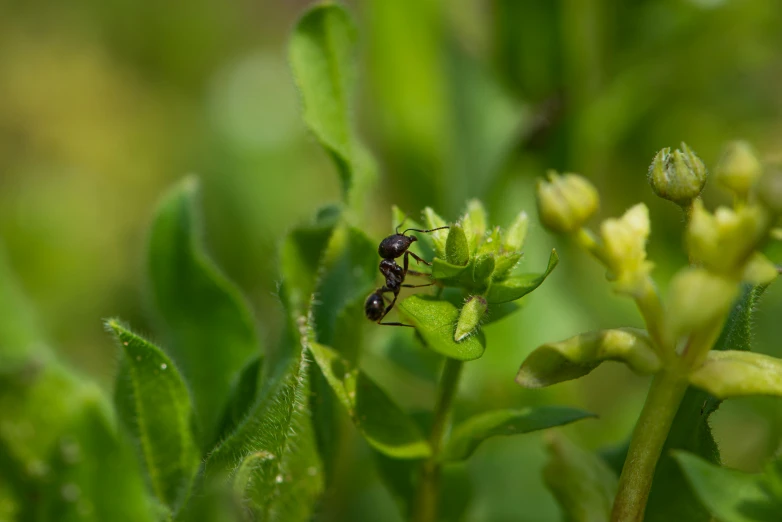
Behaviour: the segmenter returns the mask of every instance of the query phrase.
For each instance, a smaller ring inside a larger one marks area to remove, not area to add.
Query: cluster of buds
[[[721,207],[712,213],[706,209],[700,196],[707,179],[707,170],[700,158],[685,144],[675,151],[665,148],[656,154],[648,172],[648,180],[655,194],[682,207],[687,215],[686,245],[690,263],[673,276],[666,299],[661,298],[651,276],[652,264],[646,257],[646,242],[650,233],[649,212],[644,204],[636,204],[620,218],[605,219],[596,235],[586,225],[595,214],[599,204],[596,189],[584,178],[574,174],[559,175],[552,173],[538,184],[538,205],[542,224],[554,233],[567,233],[604,265],[616,291],[634,298],[646,323],[647,331],[625,331],[619,336],[615,330],[586,334],[561,343],[550,343],[539,348],[525,361],[517,379],[524,386],[535,387],[573,378],[585,373],[607,358],[622,360],[639,373],[654,373],[669,365],[683,366],[692,373],[691,382],[712,392],[712,380],[699,377],[742,284],[766,285],[779,276],[778,268],[759,251],[768,240],[776,237],[782,213],[782,171],[764,167],[747,143],[737,142],[728,146],[716,169],[716,181],[734,194],[734,207]],[[767,392],[782,395],[781,381]],[[725,356],[721,355],[719,368],[726,369]],[[724,370],[735,377],[737,366]]]
[[[523,211],[504,229],[488,226],[488,216],[482,204],[476,200],[470,200],[461,218],[446,229],[433,232],[430,237],[435,256],[432,262],[432,275],[437,284],[444,289],[443,300],[454,305],[455,327],[452,333],[452,343],[465,343],[489,320],[494,320],[518,308],[513,302],[533,291],[542,283],[559,261],[555,251],[551,253],[547,269],[543,273],[529,274],[514,274],[515,269],[523,257],[522,251],[527,232],[529,219],[527,214]],[[422,320],[426,312],[423,300],[410,298],[400,304],[400,309],[419,329],[425,339],[429,329],[441,329],[438,319]],[[424,224],[429,230],[443,227],[448,223],[430,208],[426,208],[423,214]],[[432,337],[429,343],[434,348],[445,346]],[[450,357],[453,353],[445,353],[446,349],[453,349],[458,353],[460,349],[455,347],[445,347],[442,351]],[[442,301],[437,306],[444,307]]]

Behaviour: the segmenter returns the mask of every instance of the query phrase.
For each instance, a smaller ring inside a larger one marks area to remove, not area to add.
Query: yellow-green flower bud
[[[463,266],[468,264],[470,257],[470,251],[467,237],[464,230],[460,224],[456,224],[451,226],[446,242],[445,254],[447,262],[455,265]]]
[[[765,233],[765,219],[761,208],[751,205],[746,205],[737,210],[721,207],[713,214],[709,213],[700,201],[696,200],[686,234],[688,251],[692,260],[701,263],[711,271],[739,278],[744,270],[745,265],[764,237]]]
[[[762,173],[762,166],[752,148],[746,141],[735,141],[727,145],[715,169],[715,178],[719,184],[736,194],[738,197],[745,198],[754,184]]]
[[[738,291],[738,286],[735,281],[701,268],[685,268],[676,275],[671,282],[666,303],[666,331],[672,344],[682,337],[711,327],[727,313]]]
[[[605,220],[601,225],[601,234],[603,245],[603,258],[608,266],[611,279],[616,281],[617,290],[634,295],[640,288],[641,284],[652,268],[652,263],[646,260],[646,243],[650,233],[650,225],[648,209],[644,204],[640,203],[631,208],[619,219],[613,218]]]
[[[461,309],[454,336],[454,341],[459,342],[465,339],[477,329],[488,307],[487,300],[480,296],[476,295],[470,297]]]
[[[699,196],[706,182],[707,174],[705,166],[698,156],[685,143],[681,143],[682,150],[677,149],[671,155],[670,148],[664,148],[657,153],[649,169],[648,180],[654,192],[660,197],[673,202],[681,206],[686,206]]]
[[[548,181],[540,180],[537,187],[537,202],[540,218],[543,225],[553,232],[566,233],[576,232],[595,214],[599,206],[599,198],[596,188],[585,178],[576,174],[566,174],[560,175],[550,170],[548,174]]]
[[[782,215],[782,171],[775,168],[764,173],[761,177],[757,185],[757,196],[760,203],[773,214],[778,215]]]
[[[522,211],[505,232],[502,243],[505,249],[511,251],[521,251],[527,234],[529,220],[526,212]]]

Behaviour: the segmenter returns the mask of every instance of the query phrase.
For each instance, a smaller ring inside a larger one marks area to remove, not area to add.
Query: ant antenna
[[[403,232],[402,233],[403,235],[407,233],[409,231],[414,231],[424,233],[428,233],[433,232],[439,230],[448,229],[451,227],[447,226],[442,226],[444,227],[441,227],[425,230],[411,228],[407,229]]]
[[[405,216],[401,222],[396,226],[395,231],[398,235],[399,233],[399,229],[406,221],[408,216],[406,214]]]

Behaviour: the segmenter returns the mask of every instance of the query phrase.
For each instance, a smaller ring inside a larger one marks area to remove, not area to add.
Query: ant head
[[[368,319],[374,321],[378,321],[383,317],[385,306],[384,301],[380,293],[376,291],[368,296],[365,302],[365,314]]]

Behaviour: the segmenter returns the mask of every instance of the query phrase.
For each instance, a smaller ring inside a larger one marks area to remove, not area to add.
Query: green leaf
[[[516,300],[522,297],[538,288],[558,264],[559,258],[556,250],[552,250],[546,270],[541,274],[524,274],[510,277],[500,282],[496,282],[491,285],[487,294],[487,301],[491,304],[497,304]]]
[[[477,415],[459,424],[454,428],[449,441],[441,457],[443,461],[459,461],[468,459],[482,442],[490,437],[515,435],[542,430],[571,423],[595,415],[578,409],[553,406],[536,407],[517,410],[497,410]]]
[[[470,260],[471,254],[471,250],[465,230],[459,223],[451,226],[446,242],[446,260],[450,265],[466,266]]]
[[[159,518],[153,514],[156,510],[149,500],[141,473],[129,442],[120,437],[109,420],[108,406],[96,386],[83,391],[81,408],[65,431],[58,434],[59,447],[51,459],[51,474],[45,482],[36,509],[39,513],[39,520],[55,520],[65,522],[102,522],[107,520],[122,522],[151,522]]]
[[[310,519],[314,503],[323,490],[322,466],[318,458],[313,430],[309,415],[309,361],[302,347],[297,353],[293,347],[301,347],[302,341],[298,330],[292,323],[286,330],[282,343],[289,345],[278,349],[283,353],[296,353],[295,357],[281,361],[250,412],[237,429],[210,454],[206,461],[202,490],[208,490],[209,484],[221,483],[225,477],[241,467],[248,455],[266,454],[263,464],[252,468],[247,479],[253,487],[245,487],[242,504],[249,508],[257,520],[272,522],[298,522]],[[188,514],[201,509],[196,499],[188,508]]]
[[[221,427],[216,441],[224,440],[239,425],[251,408],[257,398],[260,387],[261,376],[264,365],[264,359],[261,355],[250,361],[242,371],[232,387],[220,425]]]
[[[428,442],[412,419],[405,414],[364,372],[352,367],[349,361],[340,357],[338,353],[328,347],[312,342],[308,348],[339,401],[347,411],[351,419],[370,445],[383,454],[399,459],[414,459],[428,457],[431,452]]]
[[[142,338],[134,334],[115,320],[109,320],[106,324],[115,337],[123,355],[117,386],[117,405],[121,420],[129,430],[139,450],[139,456],[146,469],[151,488],[157,498],[173,511],[188,495],[192,481],[200,463],[200,457],[192,431],[192,404],[186,385],[174,364],[160,349]]]
[[[259,345],[251,312],[237,288],[221,274],[206,254],[200,239],[200,223],[194,207],[198,184],[194,178],[187,178],[163,198],[151,230],[148,257],[148,265],[153,303],[162,321],[165,345],[187,380],[193,395],[194,405],[203,429],[199,438],[201,448],[207,446],[214,438],[233,381],[250,358],[258,353]]]
[[[673,457],[683,470],[687,480],[700,501],[705,505],[711,514],[721,522],[777,522],[782,506],[772,500],[762,486],[762,475],[755,475],[720,467],[701,458],[683,451],[675,451]]]
[[[469,219],[472,234],[475,239],[476,243],[482,241],[488,227],[488,218],[486,210],[480,200],[472,199],[467,202],[467,209],[466,213]]]
[[[690,386],[685,394],[673,422],[657,466],[646,512],[646,521],[651,522],[665,522],[675,519],[696,522],[710,522],[711,516],[694,497],[692,491],[688,488],[680,467],[671,457],[672,450],[683,450],[701,457],[715,464],[720,462],[719,450],[711,432],[709,417],[719,407],[720,401],[702,390]],[[755,307],[765,288],[744,285],[741,295],[736,301],[721,334],[720,338],[715,345],[715,350],[746,350],[750,348],[753,316]]]
[[[36,323],[32,309],[19,286],[0,244],[0,374],[12,372],[19,369],[33,358],[42,359],[50,355],[40,335],[40,328]]]
[[[313,7],[302,16],[296,25],[289,44],[289,57],[294,78],[301,95],[305,123],[334,160],[341,177],[343,193],[352,209],[359,211],[363,203],[366,189],[375,177],[374,161],[358,139],[351,121],[353,111],[351,102],[356,74],[354,51],[356,40],[356,29],[347,11],[337,4],[321,4]]]
[[[485,349],[485,338],[481,330],[459,342],[454,341],[455,330],[459,317],[460,312],[458,308],[448,301],[438,300],[429,296],[414,295],[397,304],[400,311],[416,329],[429,348],[448,357],[464,361],[477,359],[481,357]]]
[[[547,343],[535,349],[524,361],[516,377],[516,382],[526,388],[538,388],[577,378],[589,373],[603,362],[609,360],[624,362],[635,372],[641,374],[652,374],[660,369],[661,363],[651,344],[645,331],[629,328],[623,328],[585,333],[557,343]]]
[[[689,378],[692,385],[696,386],[710,393],[718,399],[754,395],[771,395],[778,396],[782,395],[782,360],[766,355],[742,351],[727,350],[710,352],[703,364],[692,373]]]
[[[513,221],[503,235],[502,245],[505,249],[512,252],[519,252],[522,250],[527,233],[529,224],[529,219],[526,212],[522,210]]]
[[[436,255],[441,259],[445,259],[446,253],[446,244],[449,231],[446,229],[432,232],[430,236],[433,244]],[[430,207],[426,207],[423,212],[424,218],[428,229],[433,229],[447,226],[447,222],[441,217]]]
[[[495,262],[496,266],[491,278],[496,282],[500,282],[505,280],[510,274],[513,269],[517,266],[523,255],[519,252],[507,252],[495,256]]]
[[[457,278],[464,273],[467,272],[469,267],[465,266],[456,265],[439,258],[434,258],[432,262],[433,263],[432,274],[434,278],[438,280],[453,279]]]
[[[545,436],[549,459],[543,471],[543,477],[547,487],[553,494],[563,511],[568,522],[609,522],[615,495],[617,490],[618,480],[615,474],[599,456],[581,449],[559,433],[551,432]]]

